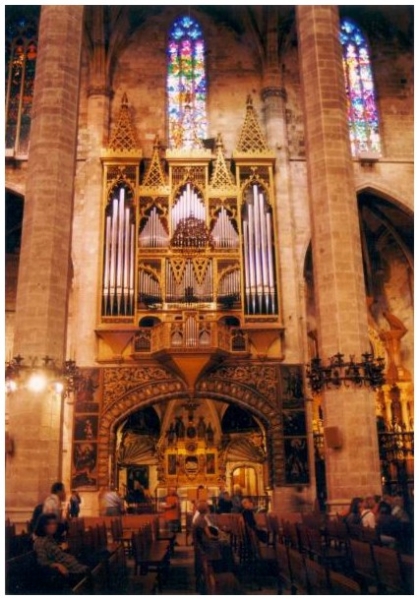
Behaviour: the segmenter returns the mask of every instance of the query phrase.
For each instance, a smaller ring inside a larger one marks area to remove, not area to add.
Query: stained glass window
[[[14,150],[17,154],[26,155],[28,151],[30,126],[37,53],[37,20],[21,17],[8,23],[6,27],[6,59],[5,70],[6,92],[6,148]]]
[[[204,40],[200,26],[194,19],[188,16],[183,16],[175,20],[170,33],[168,47],[168,74],[167,81],[168,103],[169,147],[174,148],[194,148],[201,147],[201,140],[207,137],[206,95],[205,52]]]
[[[341,22],[340,39],[342,45],[345,82],[347,95],[348,117],[352,155],[357,156],[362,153],[381,153],[381,148],[379,130],[379,120],[375,98],[373,78],[368,46],[366,39],[358,26],[352,20],[346,19]]]

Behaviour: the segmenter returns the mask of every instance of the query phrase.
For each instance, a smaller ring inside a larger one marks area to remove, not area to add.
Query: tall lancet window
[[[22,16],[16,20],[8,22],[6,26],[6,52],[5,69],[6,91],[6,137],[5,144],[8,151],[12,150],[18,154],[24,155],[28,154],[30,126],[37,55],[37,18],[28,19]]]
[[[275,263],[273,241],[272,212],[266,197],[266,192],[263,187],[256,183],[252,183],[245,190],[245,200],[242,211],[243,248],[245,272],[244,282],[245,286],[245,306],[247,314],[252,315],[277,314],[277,302],[275,272]]]
[[[381,148],[379,130],[379,121],[375,97],[371,65],[367,41],[360,29],[353,21],[346,19],[341,22],[340,40],[342,45],[344,73],[347,97],[348,117],[352,155],[357,156],[363,153],[381,154]]]
[[[167,79],[169,144],[170,148],[187,148],[191,149],[201,147],[201,140],[207,138],[206,93],[205,60],[205,47],[202,32],[198,23],[192,18],[188,16],[182,16],[175,21],[170,32],[168,47],[168,75]]]
[[[124,184],[117,184],[111,191],[105,213],[105,234],[104,257],[102,314],[106,316],[128,316],[134,314],[134,300],[135,236],[135,217],[133,205],[133,193],[130,187]]]

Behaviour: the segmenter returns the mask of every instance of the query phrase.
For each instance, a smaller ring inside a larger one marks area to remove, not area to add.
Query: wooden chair
[[[286,545],[278,541],[277,541],[275,545],[276,557],[277,557],[278,589],[278,593],[282,594],[284,590],[292,589],[292,576],[289,563],[288,548]]]
[[[405,585],[407,594],[412,595],[414,592],[414,560],[413,556],[408,555],[404,554],[400,554],[399,556]]]
[[[279,540],[281,533],[278,519],[276,515],[272,513],[267,513],[267,525],[269,536],[269,543],[273,546],[275,546],[276,542]]]
[[[329,546],[319,530],[308,528],[304,531],[308,539],[309,553],[310,557],[315,557],[318,562],[326,565],[329,567],[333,568],[337,567],[337,570],[342,570],[349,564],[349,555],[346,549],[341,549]]]
[[[335,547],[341,550],[348,550],[349,546],[349,535],[347,527],[344,521],[339,519],[335,519],[333,520],[328,520],[325,528],[325,532],[326,538],[329,544],[333,547]]]
[[[351,539],[350,543],[351,565],[352,575],[361,586],[364,593],[376,593],[379,583],[377,575],[376,566],[372,553],[370,544],[356,540]]]
[[[313,558],[313,554],[308,535],[308,529],[304,524],[300,523],[296,523],[295,528],[297,532],[298,538],[298,550],[305,555],[310,556],[308,557]]]
[[[201,563],[203,578],[203,593],[207,595],[240,595],[244,593],[234,573],[230,572],[214,573],[211,561],[210,562],[204,553],[201,559]]]
[[[188,541],[190,536],[192,535],[193,525],[193,513],[186,513],[185,518],[185,544],[188,545]]]
[[[389,593],[396,594],[402,594],[406,593],[406,584],[403,577],[402,569],[398,553],[392,549],[376,546],[372,546],[372,552],[375,563],[378,580],[379,590]]]
[[[144,529],[136,533],[132,532],[132,550],[134,561],[134,574],[137,575],[139,570],[141,575],[146,575],[150,572],[155,572],[157,575],[157,588],[162,592],[162,584],[164,577],[167,572],[170,565],[170,556],[168,548],[160,543],[151,544]]]
[[[336,595],[340,594],[345,595],[363,595],[360,585],[354,580],[340,573],[333,571],[329,571],[329,576],[330,594]]]
[[[261,578],[267,575],[277,575],[277,557],[274,548],[260,543],[255,531],[247,526],[246,527],[246,532],[249,542],[250,552],[248,564],[252,572],[252,580],[256,582],[261,589],[262,583]]]
[[[119,518],[111,520],[111,532],[113,541],[121,543],[123,546],[127,555],[130,556],[132,555],[132,535],[130,531],[123,531],[122,520]]]
[[[316,562],[305,556],[305,564],[307,580],[308,592],[311,595],[328,595],[330,591],[329,581],[327,568],[323,565]]]
[[[298,534],[296,528],[296,524],[288,521],[282,521],[282,534],[283,540],[286,545],[291,547],[295,549],[299,549],[299,543]]]
[[[305,565],[305,558],[303,554],[296,550],[292,548],[288,548],[289,563],[290,567],[292,583],[291,588],[293,594],[303,594],[307,593],[307,579]]]
[[[368,543],[381,546],[382,545],[381,541],[380,536],[376,528],[364,527],[361,528],[360,536],[360,540]]]

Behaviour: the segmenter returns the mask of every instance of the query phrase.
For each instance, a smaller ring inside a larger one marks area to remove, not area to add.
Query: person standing
[[[54,513],[59,523],[62,521],[62,504],[66,499],[66,493],[64,484],[61,482],[55,482],[51,487],[51,492],[49,496],[44,500],[43,507],[43,514],[49,514]]]
[[[116,490],[109,489],[103,496],[103,501],[105,508],[105,516],[121,516],[124,512],[124,503],[122,498],[121,498]]]
[[[164,511],[164,515],[169,531],[173,533],[177,533],[181,531],[181,521],[180,502],[179,497],[177,493],[175,488],[169,488],[166,498]]]
[[[51,493],[44,501],[42,511],[43,514],[54,514],[56,517],[58,525],[56,535],[58,539],[62,538],[66,534],[68,526],[67,522],[63,514],[63,504],[66,499],[66,493],[64,483],[60,482],[55,482],[51,487]]]
[[[72,518],[78,518],[80,511],[80,505],[82,501],[80,496],[78,492],[77,492],[74,488],[70,497],[69,504],[69,517]]]

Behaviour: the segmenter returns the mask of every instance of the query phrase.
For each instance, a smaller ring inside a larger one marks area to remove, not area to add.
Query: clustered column
[[[358,358],[369,349],[367,310],[363,273],[357,202],[353,174],[353,165],[350,151],[341,50],[339,39],[339,14],[336,6],[297,6],[297,17],[300,61],[305,119],[305,137],[313,253],[315,293],[320,356],[325,360],[339,351],[348,356],[352,354]],[[326,439],[326,465],[328,500],[331,508],[353,497],[381,491],[374,395],[369,389],[352,387],[333,391],[325,391],[323,399],[325,428],[337,426],[343,439],[341,448],[328,448]]]
[[[32,113],[31,142],[29,155],[16,309],[14,355],[21,354],[28,364],[31,358],[38,357],[38,365],[46,354],[61,364],[65,356],[68,297],[71,280],[70,257],[78,113],[80,67],[83,21],[83,6],[42,6],[39,34],[39,51]],[[6,504],[18,513],[31,509],[49,491],[50,485],[60,476],[60,448],[61,398],[50,391],[37,393],[22,389],[13,394],[9,404],[9,431],[14,440],[14,455],[9,461],[10,476],[6,489]]]

